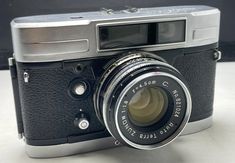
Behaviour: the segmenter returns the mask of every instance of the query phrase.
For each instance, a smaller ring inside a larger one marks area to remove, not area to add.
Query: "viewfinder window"
[[[158,42],[159,44],[168,43],[181,42],[185,41],[185,21],[173,21],[171,22],[164,22],[158,23]]]
[[[100,49],[110,49],[121,48],[134,47],[150,45],[162,44],[171,43],[184,42],[185,40],[185,20],[180,20],[178,21],[161,22],[153,23],[131,24],[126,25],[106,26],[100,26],[99,29],[99,43]]]

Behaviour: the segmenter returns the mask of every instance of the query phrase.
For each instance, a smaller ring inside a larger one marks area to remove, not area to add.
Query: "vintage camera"
[[[196,132],[211,126],[212,121],[214,86],[216,62],[220,57],[220,53],[217,49],[218,45],[220,18],[220,13],[218,9],[206,6],[176,6],[172,7],[150,8],[129,8],[125,10],[117,11],[106,9],[96,12],[36,16],[16,18],[11,22],[14,48],[14,58],[9,59],[12,78],[19,135],[25,139],[27,154],[32,157],[50,157],[63,156],[115,146],[121,144],[140,149],[153,149],[161,147],[169,143],[182,133],[185,127],[184,134]]]

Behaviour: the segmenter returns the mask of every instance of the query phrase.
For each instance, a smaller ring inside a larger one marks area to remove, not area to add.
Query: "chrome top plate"
[[[185,42],[156,45],[133,47],[128,49],[138,49],[148,51],[155,51],[199,46],[212,44],[218,42],[219,36],[220,12],[218,9],[206,6],[175,6],[171,7],[140,8],[132,12],[126,10],[106,12],[106,11],[87,12],[66,14],[48,15],[33,16],[17,18],[11,22],[13,42],[15,61],[22,62],[44,62],[59,61],[71,59],[90,58],[112,55],[122,52],[127,49],[115,49],[102,51],[98,49],[98,26],[102,25],[131,24],[135,23],[160,22],[176,20],[186,20]]]

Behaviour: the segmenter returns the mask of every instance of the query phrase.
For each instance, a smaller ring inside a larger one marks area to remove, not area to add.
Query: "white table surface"
[[[125,162],[132,163],[130,162],[139,163],[179,163],[235,163],[235,63],[219,63],[217,67],[215,94],[214,113],[213,127],[202,132],[177,138],[173,143],[163,148],[151,151],[145,151],[137,150],[126,147],[121,147],[88,153],[65,157],[49,159],[34,159],[30,158],[25,154],[24,147],[24,143],[22,140],[18,140],[17,134],[14,105],[9,71],[0,71],[0,163],[21,163],[19,162],[28,163],[41,162],[45,163],[48,162],[52,163],[54,162],[59,163],[63,162],[70,163],[87,163],[91,162],[100,163],[114,163]]]

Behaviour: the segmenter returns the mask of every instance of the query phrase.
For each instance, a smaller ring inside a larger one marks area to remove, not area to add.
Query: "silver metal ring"
[[[118,99],[117,100],[118,102],[115,107],[115,123],[118,133],[123,140],[129,145],[136,148],[141,149],[149,150],[157,148],[159,148],[168,144],[178,137],[185,127],[188,122],[189,119],[191,114],[192,104],[191,96],[186,86],[181,80],[174,76],[170,74],[163,72],[149,72],[151,73],[147,73],[138,77],[128,84],[121,93]],[[118,122],[118,109],[120,105],[121,101],[124,97],[128,90],[128,88],[130,88],[136,84],[138,82],[144,79],[153,76],[164,76],[169,77],[176,81],[182,88],[184,92],[186,97],[187,105],[186,112],[184,118],[182,122],[174,134],[173,134],[169,137],[163,141],[159,143],[152,145],[143,145],[137,144],[132,142],[123,135],[119,125]]]
[[[105,92],[104,97],[102,108],[103,118],[104,123],[106,127],[112,136],[113,136],[108,126],[108,121],[106,117],[107,111],[108,110],[107,105],[109,99],[111,94],[117,85],[121,80],[122,79],[130,73],[137,69],[137,68],[141,68],[141,67],[153,65],[166,66],[175,70],[177,70],[171,66],[168,65],[168,64],[155,60],[151,60],[153,61],[148,61],[140,63],[138,63],[130,65],[131,68],[127,67],[128,68],[124,69],[116,76],[115,77],[109,85],[108,89],[107,87],[107,92]]]
[[[109,66],[101,78],[100,85],[96,88],[98,88],[95,92],[94,97],[93,95],[93,100],[95,104],[95,111],[97,116],[102,123],[101,113],[100,115],[99,106],[99,97],[98,97],[100,94],[103,83],[111,73],[116,68],[122,64],[129,61],[129,60],[138,58],[141,56],[136,53],[135,52],[135,56],[134,54],[128,57],[122,58],[118,60]]]
[[[142,51],[138,52],[129,52],[128,55],[121,58],[115,62],[110,65],[104,73],[102,77],[101,78],[99,86],[97,88],[93,97],[93,100],[95,104],[94,106],[96,114],[99,120],[102,122],[103,119],[101,118],[102,114],[101,116],[99,109],[99,97],[103,83],[116,68],[124,63],[129,61],[133,59],[141,58],[145,58],[154,59],[155,54],[150,53],[146,52],[141,52]],[[154,61],[157,65],[166,66],[172,69],[173,69],[179,73],[179,71],[177,69],[170,65],[166,63],[162,62],[158,60],[154,60]],[[146,55],[147,54],[153,57],[150,57],[144,56]],[[165,61],[164,59],[161,60]],[[144,53],[145,55],[143,55]]]
[[[115,77],[109,85],[108,90],[107,88],[107,92],[105,92],[102,111],[103,113],[103,120],[105,125],[110,133],[111,133],[109,128],[108,125],[106,115],[108,109],[106,105],[107,105],[109,99],[111,94],[116,86],[120,81],[122,79],[126,76],[131,72],[132,72],[136,69],[141,67],[153,65],[166,66],[175,70],[176,70],[176,69],[169,65],[165,63],[155,60],[152,61],[149,61],[145,63],[143,61],[140,65],[139,63],[134,66],[133,67],[133,63],[131,67],[133,68],[123,70],[123,72],[120,72],[120,76],[115,76]]]

